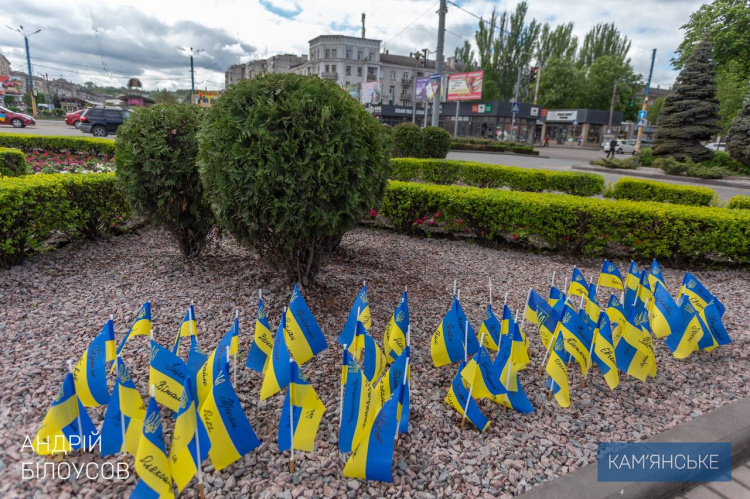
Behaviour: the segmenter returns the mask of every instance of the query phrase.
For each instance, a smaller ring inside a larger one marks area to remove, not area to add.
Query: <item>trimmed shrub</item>
[[[515,143],[498,142],[490,139],[468,138],[453,138],[450,147],[453,150],[469,150],[482,151],[505,152],[510,152],[518,154],[539,155],[539,151],[534,150],[532,146]]]
[[[422,138],[422,153],[421,157],[426,158],[430,158],[441,159],[446,157],[450,149],[451,141],[450,134],[442,128],[429,126],[424,128],[421,132]]]
[[[581,255],[602,256],[625,248],[632,257],[665,259],[673,262],[687,260],[698,262],[716,258],[742,263],[750,262],[750,212],[709,207],[699,207],[629,201],[615,201],[558,194],[543,194],[465,187],[432,185],[392,181],[386,191],[381,212],[392,220],[397,229],[408,232],[420,227],[419,221],[439,214],[436,223],[447,231],[468,230],[483,240],[510,241],[521,244],[532,242],[549,250]]]
[[[657,168],[661,169],[666,173],[670,175],[679,175],[684,174],[691,177],[695,177],[705,179],[720,179],[733,173],[725,168],[714,166],[707,166],[711,163],[695,163],[689,160],[683,162],[679,161],[672,157],[661,157],[653,160],[652,165]]]
[[[97,156],[110,156],[114,154],[115,150],[115,141],[107,139],[82,137],[54,136],[48,136],[24,134],[4,133],[0,135],[0,147],[9,147],[19,149],[25,152],[29,152],[35,150],[43,150],[55,152],[71,152],[88,153]]]
[[[750,165],[746,165],[732,158],[727,152],[721,151],[716,151],[712,159],[704,164],[712,168],[719,168],[745,175],[750,175]]]
[[[27,255],[42,248],[45,240],[53,231],[63,232],[72,237],[83,236],[91,238],[114,231],[129,215],[129,206],[116,186],[115,174],[93,174],[81,175],[42,174],[0,179],[0,267],[5,268],[21,263]]]
[[[393,146],[392,153],[394,157],[405,157],[418,158],[422,157],[423,149],[423,137],[420,129],[418,125],[409,122],[400,123],[394,127],[392,135],[393,139]]]
[[[590,160],[589,164],[601,166],[612,169],[637,169],[639,165],[639,162],[637,158],[618,159],[616,158],[605,158],[601,159],[595,160]]]
[[[284,271],[289,278],[306,286],[314,281],[322,263],[339,244],[343,235],[371,209],[379,208],[390,171],[389,142],[379,122],[335,83],[314,77],[291,74],[268,74],[248,80],[242,80],[226,91],[208,111],[199,136],[201,172],[219,223],[241,243],[256,249],[265,261]]]
[[[651,147],[646,147],[641,149],[640,154],[640,161],[641,165],[646,166],[651,166],[654,158],[651,152]]]
[[[728,204],[727,208],[732,209],[741,209],[750,210],[750,196],[742,195],[738,195],[731,198]]]
[[[635,201],[648,201],[697,206],[708,206],[713,205],[717,196],[715,190],[705,187],[679,185],[649,180],[636,179],[624,177],[618,180],[614,185],[610,195],[615,199],[627,199]]]
[[[0,147],[0,177],[6,176],[9,177],[21,176],[30,173],[24,153],[17,149]]]
[[[462,183],[473,186],[487,188],[509,188],[513,190],[538,192],[547,191],[555,191],[582,196],[593,196],[601,193],[604,187],[604,178],[600,174],[523,168],[457,160],[441,160],[403,158],[391,160],[392,170],[391,178],[404,181],[417,180],[439,184],[448,184]]]
[[[166,228],[187,258],[199,255],[216,224],[208,200],[204,198],[204,190],[197,164],[198,144],[196,138],[202,115],[201,109],[188,104],[176,105],[162,103],[148,108],[140,108],[133,111],[130,117],[118,130],[115,161],[118,173],[125,193],[134,208],[148,217],[157,224]]]

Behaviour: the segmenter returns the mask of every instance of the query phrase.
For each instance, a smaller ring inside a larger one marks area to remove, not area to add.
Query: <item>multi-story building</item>
[[[231,65],[225,73],[225,87],[228,87],[242,79],[250,79],[256,76],[267,73],[283,73],[290,72],[291,67],[300,65],[307,61],[307,55],[300,56],[295,54],[280,54],[268,58],[250,61],[246,63]]]
[[[0,52],[0,81],[8,80],[10,76],[11,66],[10,61]]]
[[[244,78],[245,64],[237,64],[229,66],[230,67],[225,73],[225,89],[232,85]]]

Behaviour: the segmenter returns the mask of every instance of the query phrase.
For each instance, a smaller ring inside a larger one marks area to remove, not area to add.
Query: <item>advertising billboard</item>
[[[421,77],[416,79],[416,102],[426,102],[432,99],[428,97],[428,93],[430,85],[430,77]]]
[[[378,82],[368,82],[366,83],[362,83],[361,86],[360,102],[363,104],[381,104],[381,99],[380,86]]]
[[[193,96],[193,103],[200,107],[211,107],[218,98],[220,93],[217,91],[197,90]]]
[[[357,84],[350,84],[344,86],[345,90],[349,93],[350,96],[357,100],[359,100],[359,88]]]
[[[449,75],[447,89],[447,101],[457,101],[482,100],[482,90],[483,76],[484,72],[481,70],[479,71],[453,74]]]

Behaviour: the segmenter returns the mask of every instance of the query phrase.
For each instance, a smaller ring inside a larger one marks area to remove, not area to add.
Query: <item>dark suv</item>
[[[80,125],[79,129],[84,133],[90,133],[96,137],[106,137],[110,132],[115,133],[117,129],[129,116],[130,110],[122,108],[118,106],[95,106],[86,110],[80,118]]]

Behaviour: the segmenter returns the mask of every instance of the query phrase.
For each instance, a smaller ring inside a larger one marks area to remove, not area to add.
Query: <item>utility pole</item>
[[[185,48],[179,47],[178,48],[190,56],[191,85],[190,102],[193,103],[193,97],[195,93],[194,66],[193,60],[194,56],[204,51],[204,49],[200,49],[194,50],[191,46],[189,49],[189,53]]]
[[[422,54],[418,51],[409,54],[416,59],[415,65],[415,69],[413,77],[413,96],[412,123],[416,125],[416,99],[417,71],[420,58]]]
[[[608,132],[611,133],[612,129],[613,117],[617,88],[617,80],[615,80],[613,87],[613,92],[612,94],[610,107],[608,123]]]
[[[540,61],[537,61],[538,64],[536,76],[536,81],[534,99],[532,104],[537,105],[538,101],[539,92],[540,86],[540,81],[542,69],[542,65]]]
[[[28,37],[38,33],[42,30],[41,29],[29,34],[25,33],[23,26],[20,26],[20,30],[7,26],[10,29],[17,32],[23,36],[25,42],[25,46],[27,62],[28,78],[29,88],[30,98],[31,96],[32,113],[33,117],[37,118],[36,98],[35,100],[34,90],[33,77],[30,59],[29,45],[28,41]]]
[[[515,106],[518,102],[518,97],[520,84],[521,74],[524,66],[520,66],[518,74],[515,89],[514,100],[513,105]],[[512,112],[511,136],[511,140],[514,138],[516,119],[516,113],[514,109]]]
[[[651,62],[648,81],[645,90],[644,100],[642,106],[642,111],[646,111],[648,106],[649,93],[656,53],[656,49],[653,49]],[[638,127],[638,130],[635,148],[635,152],[638,153],[640,152],[641,143],[643,132],[643,127]]]
[[[440,95],[442,91],[443,80],[442,76],[444,57],[443,50],[444,52],[445,24],[445,19],[447,11],[447,0],[440,0],[440,5],[438,13],[439,17],[438,35],[436,57],[436,73],[440,74],[440,85],[439,90],[433,98],[433,111],[431,124],[435,127],[439,126],[440,110]]]

